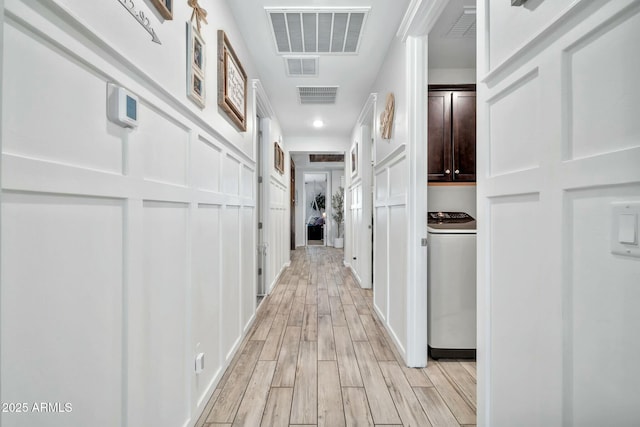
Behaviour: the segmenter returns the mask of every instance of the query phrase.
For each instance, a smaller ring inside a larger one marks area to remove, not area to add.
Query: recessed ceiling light
[[[324,126],[324,124],[322,120],[316,120],[313,122],[313,126],[316,128],[320,128]]]

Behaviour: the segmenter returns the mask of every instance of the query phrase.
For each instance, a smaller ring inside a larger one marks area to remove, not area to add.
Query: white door
[[[478,345],[478,426],[605,426],[640,425],[640,366],[635,357],[640,351],[637,328],[640,323],[640,259],[611,253],[612,243],[623,237],[614,225],[614,203],[640,203],[640,40],[640,1],[527,1],[520,7],[511,7],[509,1],[478,1]],[[638,219],[634,217],[637,238]]]

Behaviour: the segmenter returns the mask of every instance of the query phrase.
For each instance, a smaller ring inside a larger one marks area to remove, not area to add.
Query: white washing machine
[[[429,353],[432,358],[475,358],[476,352],[476,221],[468,214],[461,212],[428,212],[428,337]]]

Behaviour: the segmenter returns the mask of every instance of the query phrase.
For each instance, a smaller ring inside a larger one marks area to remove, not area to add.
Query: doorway
[[[327,218],[327,194],[330,194],[328,175],[329,174],[325,172],[304,173],[304,197],[305,237],[307,246],[326,246]]]

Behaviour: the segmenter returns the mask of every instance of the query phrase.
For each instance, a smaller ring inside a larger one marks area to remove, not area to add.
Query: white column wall
[[[640,367],[633,356],[640,351],[637,328],[640,323],[640,264],[639,259],[611,254],[611,241],[618,237],[613,225],[612,203],[640,202],[640,135],[637,76],[640,71],[640,1],[566,1],[525,3],[524,8],[487,0],[478,3],[478,316],[478,426],[512,426],[515,419],[520,426],[588,426],[640,424]]]
[[[372,91],[377,94],[375,103],[376,119],[373,125],[375,150],[375,161],[373,173],[374,187],[373,201],[374,217],[373,231],[374,235],[373,283],[374,295],[374,308],[393,339],[399,351],[406,360],[408,344],[407,337],[409,317],[407,313],[408,281],[409,188],[408,131],[407,56],[406,45],[396,37],[392,42]],[[395,114],[391,140],[381,139],[379,115],[385,108],[386,96],[391,92],[395,95]]]
[[[62,414],[2,414],[2,426],[65,425],[193,426],[255,315],[256,280],[255,203],[256,164],[254,157],[252,88],[248,85],[248,132],[241,132],[218,110],[216,95],[216,30],[225,29],[250,78],[256,73],[224,1],[209,2],[209,23],[203,27],[207,59],[207,104],[202,111],[186,98],[185,25],[192,11],[185,2],[174,2],[174,21],[159,20],[147,2],[134,2],[137,8],[146,12],[163,45],[152,44],[151,37],[118,1],[105,2],[12,0],[5,2],[3,101],[2,192],[1,365],[3,402],[70,402],[74,411]],[[117,82],[139,96],[139,127],[128,131],[108,121],[106,115],[107,82]],[[285,247],[288,221],[282,207],[288,199],[274,190],[274,246]],[[205,353],[205,370],[196,376],[193,361],[199,352]],[[272,272],[280,271],[287,258],[281,249],[273,259]],[[287,176],[276,179],[279,191],[285,194]]]

